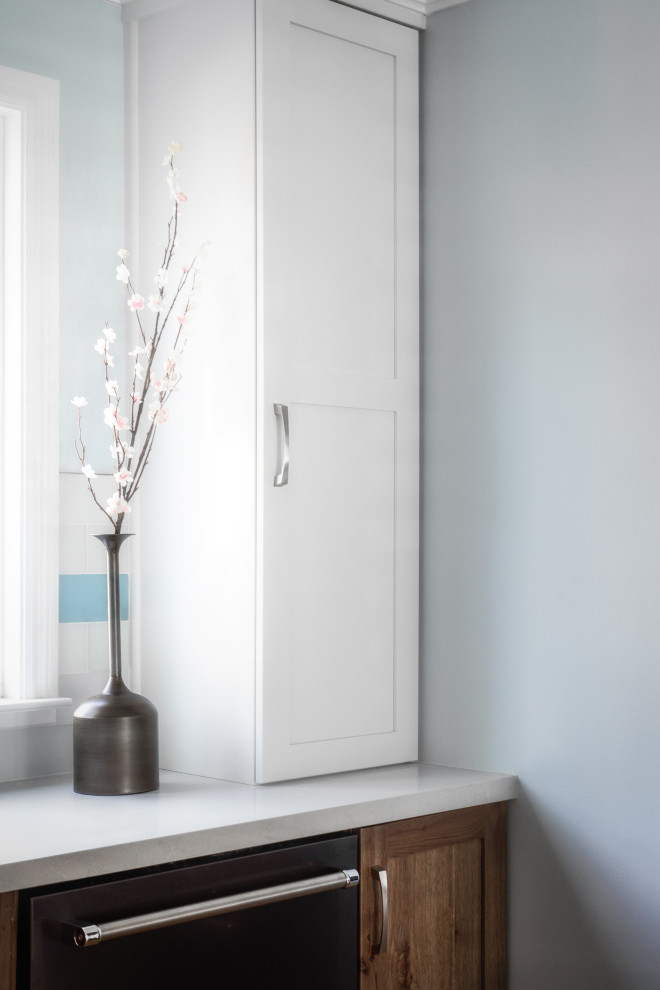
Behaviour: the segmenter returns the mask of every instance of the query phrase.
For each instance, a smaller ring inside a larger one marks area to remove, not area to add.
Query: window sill
[[[57,717],[57,709],[72,704],[72,698],[57,697],[56,698],[20,699],[0,699],[0,728],[12,728],[36,725],[42,725],[55,724]]]

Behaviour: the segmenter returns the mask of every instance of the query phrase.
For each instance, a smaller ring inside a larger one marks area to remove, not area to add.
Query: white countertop
[[[265,785],[250,785],[161,771],[159,791],[113,798],[74,794],[71,775],[0,784],[0,891],[71,880],[252,847],[515,798],[517,781],[515,776],[425,764],[408,764]]]

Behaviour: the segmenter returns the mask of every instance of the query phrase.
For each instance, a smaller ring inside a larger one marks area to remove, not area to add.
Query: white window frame
[[[59,385],[59,81],[0,65],[0,113],[2,117],[2,253],[4,293],[0,326],[0,466],[2,473],[0,500],[0,727],[54,722],[58,707],[72,700],[58,697]]]

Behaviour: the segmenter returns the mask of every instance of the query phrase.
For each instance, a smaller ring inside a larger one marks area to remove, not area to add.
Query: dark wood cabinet
[[[361,902],[360,941],[361,990],[504,990],[506,983],[506,804],[502,802],[365,828],[360,831],[360,898]],[[382,937],[386,914],[386,945]]]
[[[18,904],[18,894],[15,890],[7,892],[0,892],[0,990],[14,990],[15,986],[16,954],[16,924]]]

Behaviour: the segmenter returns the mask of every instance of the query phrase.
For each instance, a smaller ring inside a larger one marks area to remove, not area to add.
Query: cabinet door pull
[[[371,868],[373,877],[377,881],[380,892],[381,902],[381,926],[380,937],[378,941],[374,943],[373,950],[373,955],[379,954],[383,954],[387,952],[388,931],[388,892],[387,873],[386,868],[379,866],[375,866]]]
[[[279,422],[283,425],[278,429],[279,447],[279,470],[276,472],[273,483],[274,487],[281,487],[287,485],[288,481],[289,461],[289,425],[288,406],[280,403],[274,403],[274,412]]]
[[[73,921],[61,923],[66,940],[76,947],[92,947],[106,941],[129,935],[161,928],[308,895],[344,888],[353,888],[359,884],[359,872],[354,869],[345,869],[317,877],[254,890],[151,913],[98,924]]]

